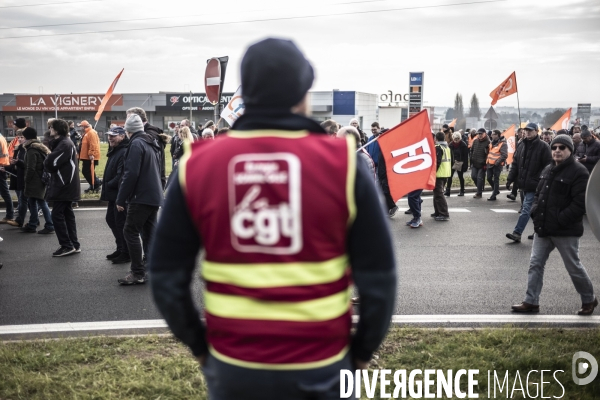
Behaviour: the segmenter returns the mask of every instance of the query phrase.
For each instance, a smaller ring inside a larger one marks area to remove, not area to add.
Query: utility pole
[[[58,119],[57,113],[58,107],[58,96],[55,92],[55,119]]]
[[[189,102],[190,104],[190,118],[189,116],[190,125],[191,127],[192,121],[192,91],[190,90]]]

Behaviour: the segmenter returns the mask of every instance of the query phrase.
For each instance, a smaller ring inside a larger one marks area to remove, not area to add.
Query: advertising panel
[[[2,108],[2,111],[32,111],[37,112],[58,110],[59,111],[97,111],[102,101],[104,95],[100,94],[62,94],[60,95],[15,95],[15,101],[16,105],[7,105]],[[113,94],[108,101],[104,111],[110,111],[112,106],[123,106],[123,95]]]
[[[408,114],[409,118],[418,113],[422,110],[423,102],[423,97],[422,97],[424,78],[424,72],[409,72],[409,101]]]
[[[192,111],[214,111],[214,105],[209,100],[205,93],[168,93],[166,96],[166,109],[173,110],[190,111],[190,107]],[[226,106],[234,95],[234,93],[223,93],[220,102],[222,106]]]

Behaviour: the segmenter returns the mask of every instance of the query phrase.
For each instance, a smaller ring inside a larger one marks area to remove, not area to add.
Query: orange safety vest
[[[477,136],[472,137],[472,136],[469,135],[468,140],[468,146],[469,150],[471,148],[473,143]]]
[[[505,141],[500,141],[500,139],[494,148],[490,142],[489,146],[489,150],[487,160],[487,164],[490,165],[495,165],[496,161],[501,158],[501,154],[500,150]],[[504,160],[500,165],[502,166],[505,165],[505,164]]]
[[[4,136],[0,135],[0,165],[2,166],[6,166],[10,165],[8,146],[8,145]]]

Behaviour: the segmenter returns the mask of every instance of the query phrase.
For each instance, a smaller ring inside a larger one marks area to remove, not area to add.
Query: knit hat
[[[37,139],[37,132],[34,128],[28,127],[22,131],[22,133],[25,139],[29,140],[33,139]]]
[[[144,130],[144,125],[140,117],[136,114],[131,114],[127,120],[125,124],[125,130],[130,133],[136,133]]]
[[[574,151],[574,146],[572,138],[568,135],[560,134],[562,135],[557,135],[552,141],[550,145],[551,147],[556,144],[562,144],[568,147],[571,153],[571,155]]]
[[[126,132],[125,131],[122,127],[117,126],[112,128],[105,134],[113,136],[121,135],[125,135]]]
[[[259,42],[249,47],[244,56],[241,65],[241,76],[242,96],[246,107],[250,109],[254,108],[269,109],[289,109],[301,101],[312,85],[314,78],[314,72],[310,63],[292,41],[270,38]]]
[[[18,128],[22,129],[26,127],[26,120],[23,118],[18,118],[12,122]]]

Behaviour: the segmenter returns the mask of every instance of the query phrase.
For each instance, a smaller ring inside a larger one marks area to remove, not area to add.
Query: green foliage
[[[558,121],[558,119],[567,111],[564,109],[555,109],[554,111],[546,113],[543,118],[542,121],[542,126],[548,128],[552,126],[552,125]]]
[[[467,116],[472,117],[481,118],[481,113],[482,115],[479,105],[479,101],[475,93],[472,96],[470,106],[469,115]]]

